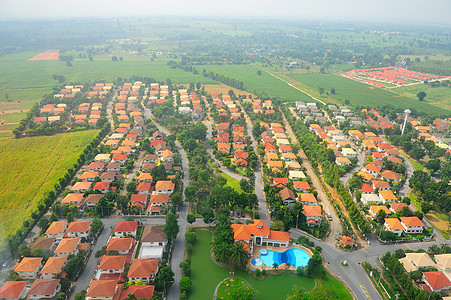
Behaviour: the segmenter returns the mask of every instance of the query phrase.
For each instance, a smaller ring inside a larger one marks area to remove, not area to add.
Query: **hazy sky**
[[[88,17],[135,16],[208,16],[239,17],[292,17],[314,19],[338,19],[376,22],[380,21],[439,24],[451,24],[451,0],[346,0],[225,0],[221,1],[213,0],[70,0],[0,0],[0,20],[21,19],[36,19],[59,18]]]

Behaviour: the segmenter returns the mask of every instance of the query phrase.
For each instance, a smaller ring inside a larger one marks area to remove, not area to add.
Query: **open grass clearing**
[[[0,216],[0,240],[13,233],[22,225],[23,221],[30,217],[32,211],[36,209],[38,203],[46,193],[53,189],[59,178],[77,161],[78,157],[83,150],[99,132],[98,129],[78,132],[59,134],[52,136],[45,136],[8,140],[0,140],[0,171]]]
[[[394,91],[406,97],[416,100],[418,99],[416,95],[421,91],[425,91],[427,95],[425,99],[425,102],[438,107],[441,107],[447,110],[451,110],[451,88],[442,86],[438,87],[432,87],[428,85],[422,84],[413,85],[407,86],[391,89]]]
[[[221,176],[225,178],[227,181],[226,185],[231,187],[236,190],[236,191],[240,193],[243,192],[243,191],[240,186],[240,181],[228,175],[223,172],[221,172]]]
[[[309,73],[307,74],[294,74],[290,76],[300,82],[306,85],[317,92],[319,92],[320,87],[330,94],[326,95],[344,104],[347,99],[354,106],[358,105],[376,107],[385,105],[389,105],[403,109],[414,108],[418,111],[430,114],[442,115],[450,112],[441,108],[400,95],[392,90],[387,90],[366,85],[350,79],[344,78],[338,75],[330,74]],[[332,95],[330,91],[333,87],[336,92]]]
[[[26,112],[21,112],[23,113],[14,113],[0,114],[0,123],[8,123],[19,122],[26,116]]]
[[[229,276],[229,269],[218,266],[210,259],[210,251],[211,233],[206,230],[196,230],[197,236],[196,243],[192,251],[191,260],[191,267],[192,273],[191,278],[193,282],[192,289],[188,299],[212,299],[215,288],[221,281]],[[292,292],[292,288],[295,284],[306,289],[308,291],[314,287],[314,279],[310,277],[299,277],[298,275],[290,273],[283,273],[279,275],[268,275],[265,279],[261,280],[256,279],[245,271],[236,268],[235,276],[245,279],[252,287],[256,289],[257,293],[256,299],[260,300],[267,299],[269,300],[286,299],[286,296]],[[335,284],[331,282],[331,287]]]

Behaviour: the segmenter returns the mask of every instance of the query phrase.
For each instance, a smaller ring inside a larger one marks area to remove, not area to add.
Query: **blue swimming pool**
[[[272,267],[275,262],[278,266],[284,263],[288,263],[292,266],[298,267],[307,266],[310,256],[304,250],[296,248],[292,248],[282,252],[277,252],[270,250],[265,254],[260,254],[260,259],[264,265]]]

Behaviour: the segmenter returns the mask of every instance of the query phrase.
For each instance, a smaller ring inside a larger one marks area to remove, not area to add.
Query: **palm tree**
[[[240,267],[245,266],[248,260],[248,252],[244,249],[244,245],[241,241],[237,243],[232,245],[231,249],[230,250],[230,256],[231,274],[233,274],[234,267],[236,266]]]
[[[213,252],[216,260],[223,263],[227,262],[229,260],[231,252],[228,244],[226,243],[222,243],[217,245],[213,248]]]
[[[278,264],[274,262],[273,265],[274,270],[278,269]]]

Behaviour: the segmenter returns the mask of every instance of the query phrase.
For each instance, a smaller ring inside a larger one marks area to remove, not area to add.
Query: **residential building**
[[[99,263],[98,272],[101,274],[120,274],[125,270],[126,256],[122,255],[114,255],[110,256],[106,255],[101,257]]]
[[[21,262],[15,265],[14,270],[19,276],[19,278],[28,280],[31,279],[36,279],[39,272],[42,266],[42,263],[43,257],[24,257],[21,261]]]
[[[23,299],[25,298],[27,293],[26,294],[27,288],[26,290],[27,281],[6,281],[4,285],[0,288],[0,299]]]
[[[45,233],[47,236],[48,237],[52,237],[57,239],[61,239],[63,237],[68,224],[67,221],[54,221],[49,227],[46,231]]]
[[[417,217],[400,217],[401,222],[404,227],[407,234],[418,234],[422,233],[425,227],[426,227],[424,223]]]
[[[56,278],[64,271],[64,267],[66,266],[67,258],[68,257],[50,257],[45,264],[40,272],[41,276],[41,278],[47,279],[51,279]]]
[[[449,289],[451,286],[451,282],[442,271],[433,271],[431,272],[423,272],[423,280],[429,289],[433,292],[440,292],[440,291]]]
[[[36,279],[33,283],[29,290],[27,294],[27,300],[50,300],[55,299],[58,294],[61,290],[60,279]]]
[[[71,222],[66,230],[65,237],[72,238],[87,238],[89,235],[91,231],[91,222]]]
[[[136,235],[138,227],[138,222],[136,221],[118,221],[114,229],[114,233],[115,237],[124,237],[124,238],[129,236],[136,237]]]
[[[320,206],[314,205],[303,205],[303,212],[306,218],[306,222],[308,226],[314,226],[320,224],[322,221],[322,210]]]
[[[117,280],[92,280],[90,285],[87,291],[86,298],[88,300],[113,300],[113,298],[117,292],[121,292],[120,286],[117,285]]]
[[[404,228],[398,218],[386,218],[385,221],[384,226],[385,230],[390,231],[399,236],[399,238],[402,234],[404,230]]]
[[[130,281],[135,281],[140,280],[147,283],[154,281],[158,272],[159,266],[159,259],[134,259],[129,269],[128,273],[128,277]]]
[[[132,238],[111,238],[108,243],[107,246],[106,251],[118,251],[119,255],[124,255],[129,254],[132,249],[134,245],[134,239]]]
[[[78,253],[78,248],[77,248],[80,242],[80,238],[65,238],[63,239],[62,239],[55,251],[55,256],[62,257],[67,257],[70,255],[77,255]]]

